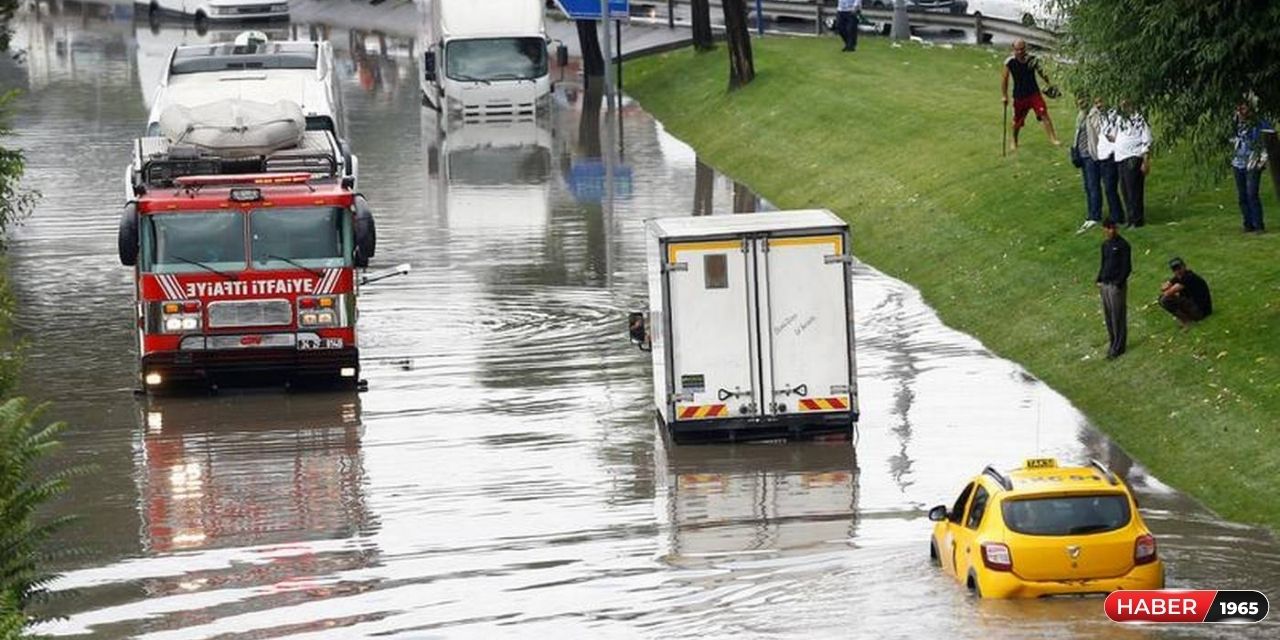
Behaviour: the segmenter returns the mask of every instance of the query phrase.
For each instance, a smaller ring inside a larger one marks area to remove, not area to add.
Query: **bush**
[[[13,625],[25,626],[37,621],[29,612],[30,605],[47,600],[49,595],[48,586],[56,576],[44,569],[48,562],[66,551],[56,554],[47,551],[46,544],[52,535],[72,520],[70,515],[39,521],[37,511],[65,492],[72,477],[81,473],[82,469],[66,469],[43,473],[39,466],[59,445],[56,438],[66,425],[59,423],[41,425],[39,421],[44,407],[29,409],[24,399],[14,398],[0,405],[0,637],[10,637]]]

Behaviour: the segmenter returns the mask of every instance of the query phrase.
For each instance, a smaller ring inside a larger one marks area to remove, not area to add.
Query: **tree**
[[[8,27],[11,19],[16,11],[18,7],[19,0],[0,0],[0,52],[5,52],[9,49],[11,33]]]
[[[27,216],[34,206],[38,194],[22,187],[20,182],[25,166],[25,159],[22,151],[18,149],[10,149],[0,144],[0,233],[12,224]],[[15,90],[0,95],[0,141],[13,133],[8,124],[9,104],[17,94]]]
[[[744,0],[722,0],[730,62],[730,71],[729,86],[731,90],[744,86],[752,81],[755,74],[749,29],[746,18],[747,10]]]
[[[1204,168],[1225,168],[1234,108],[1247,93],[1256,96],[1260,113],[1280,116],[1280,2],[1265,0],[1053,0],[1068,19],[1061,43],[1062,53],[1076,64],[1068,65],[1068,83],[1079,93],[1104,96],[1114,103],[1124,96],[1147,112],[1161,143],[1185,145]]]
[[[692,0],[691,4],[692,26],[692,35],[694,47],[698,51],[709,51],[714,49],[714,39],[711,25],[709,0]]]
[[[605,76],[605,64],[601,50],[597,28],[597,22],[593,20],[575,20],[582,56],[583,73],[588,85],[592,84],[590,79]]]

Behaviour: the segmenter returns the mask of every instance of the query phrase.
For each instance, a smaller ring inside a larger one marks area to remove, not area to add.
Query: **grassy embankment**
[[[996,352],[1017,361],[1065,395],[1126,450],[1164,480],[1196,496],[1225,517],[1280,526],[1280,384],[1280,234],[1243,235],[1232,184],[1196,185],[1177,152],[1155,156],[1147,193],[1147,227],[1124,233],[1134,247],[1135,272],[1130,282],[1130,352],[1115,362],[1104,361],[1106,337],[1095,283],[1101,231],[1075,235],[1085,213],[1079,173],[1032,119],[1019,152],[1002,159],[999,72],[1003,49],[895,47],[882,38],[865,39],[856,54],[840,54],[835,39],[771,38],[756,41],[757,81],[729,96],[724,49],[700,56],[686,49],[635,61],[627,70],[627,89],[675,135],[692,144],[703,159],[784,208],[827,207],[851,221],[856,254],[877,268],[916,285],[948,324],[975,335]],[[1185,333],[1154,301],[1172,255],[1182,255],[1213,287],[1216,315]],[[1075,109],[1064,99],[1049,104],[1062,139],[1071,139]],[[1268,182],[1263,197],[1274,227],[1280,230],[1280,208]]]

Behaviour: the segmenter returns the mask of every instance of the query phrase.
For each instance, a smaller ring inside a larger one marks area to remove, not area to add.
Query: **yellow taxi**
[[[1154,538],[1140,516],[1136,501],[1127,486],[1097,460],[1084,467],[1060,467],[1053,458],[1027,459],[1023,467],[1004,474],[989,465],[963,489],[952,507],[938,505],[928,512],[935,524],[929,550],[933,562],[981,598],[1023,598],[1073,594],[1103,594],[1118,590],[1163,589],[1164,571]]]

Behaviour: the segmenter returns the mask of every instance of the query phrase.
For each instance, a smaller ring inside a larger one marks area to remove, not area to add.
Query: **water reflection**
[[[363,495],[364,472],[360,444],[363,429],[359,397],[354,394],[319,394],[299,398],[271,393],[213,398],[151,398],[142,408],[138,479],[145,551],[154,553],[260,545],[367,534],[373,523]]]
[[[853,448],[847,443],[805,443],[794,446],[754,445],[683,447],[659,442],[655,447],[658,484],[655,501],[661,527],[658,556],[663,562],[682,568],[714,566],[723,559],[746,556],[800,554],[829,550],[832,545],[853,545],[857,524],[857,470]]]

